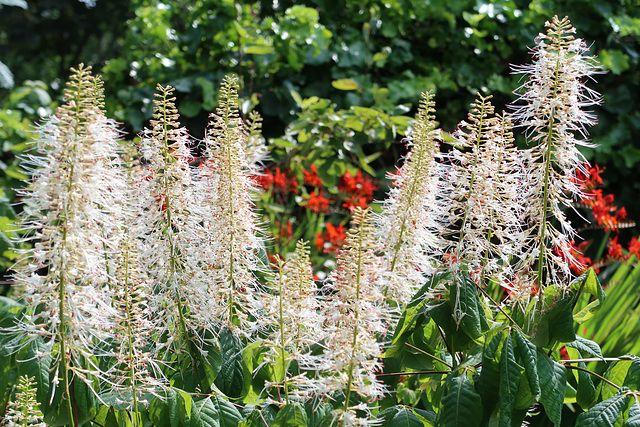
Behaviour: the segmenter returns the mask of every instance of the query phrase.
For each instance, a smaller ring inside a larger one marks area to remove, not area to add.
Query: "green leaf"
[[[499,426],[510,427],[512,414],[518,391],[518,387],[523,368],[516,361],[512,342],[511,335],[507,335],[503,345],[500,361],[500,379],[499,402]]]
[[[179,393],[173,388],[166,389],[166,391],[162,399],[157,397],[153,399],[148,409],[149,417],[155,427],[178,427],[180,418],[178,405]]]
[[[527,339],[519,330],[515,330],[515,334],[516,348],[520,359],[523,364],[533,398],[537,401],[540,397],[540,392],[541,394],[539,379],[537,369],[537,355],[536,346]]]
[[[632,360],[622,360],[613,362],[605,372],[603,376],[608,380],[615,384],[624,384],[624,382],[627,377],[628,372],[632,364]],[[601,393],[601,398],[604,400],[608,399],[617,393],[618,388],[611,385],[606,382],[602,381],[599,386]]]
[[[272,53],[274,50],[273,46],[263,45],[249,45],[245,50],[245,54],[252,54],[263,55]]]
[[[558,343],[566,343],[576,341],[572,311],[573,301],[573,294],[569,293],[557,301],[541,315],[535,335],[531,338],[538,347],[546,348],[551,347]],[[547,294],[551,294],[551,289]]]
[[[234,398],[240,397],[243,391],[244,381],[243,365],[242,361],[243,347],[241,342],[237,336],[228,329],[223,329],[220,334],[219,340],[221,348],[222,358],[222,363],[219,374],[216,379],[215,384],[225,395]]]
[[[307,427],[307,416],[302,406],[297,403],[293,403],[284,406],[279,410],[275,419],[271,425],[271,427]]]
[[[594,270],[591,268],[584,273],[580,276],[575,279],[571,282],[571,288],[577,290],[581,289],[585,292],[591,295],[596,296],[602,304],[606,298],[606,294],[604,292],[600,283],[597,275]]]
[[[191,415],[191,425],[201,427],[238,427],[243,418],[237,408],[232,404],[219,396],[214,395],[195,399]]]
[[[119,427],[118,421],[115,413],[115,409],[111,406],[102,405],[95,419],[95,424],[105,427]]]
[[[339,90],[361,90],[360,86],[354,80],[350,79],[338,79],[340,80],[335,80],[331,83],[333,87]]]
[[[622,385],[626,386],[633,390],[640,390],[640,358],[634,357],[630,365]]]
[[[43,339],[39,337],[30,342],[29,345],[21,349],[16,356],[19,376],[27,375],[29,378],[34,377],[37,389],[37,400],[43,405],[47,405],[50,400],[50,384],[49,373],[53,360],[48,348]]]
[[[475,339],[479,337],[484,332],[488,330],[488,324],[483,306],[478,295],[475,283],[466,270],[457,275],[459,290],[459,299],[457,302],[462,310],[462,316],[461,326],[463,330],[470,338]]]
[[[609,426],[613,427],[614,424],[619,417],[626,404],[626,400],[625,393],[628,388],[624,387],[614,395],[608,399],[597,404],[590,409],[579,416],[576,422],[576,427],[600,427]]]
[[[628,56],[620,50],[612,50],[604,49],[600,51],[599,58],[604,68],[610,70],[614,75],[618,75],[625,71],[629,69],[629,65]]]
[[[393,427],[397,426],[404,427],[424,427],[425,424],[413,413],[413,411],[404,406],[398,405],[386,409],[378,415],[377,419],[383,420],[379,427]]]
[[[561,421],[562,408],[566,389],[567,377],[567,373],[565,367],[549,358],[545,353],[539,351],[537,359],[537,367],[541,388],[541,392],[540,401],[543,405],[546,413],[550,420],[556,425],[560,425]]]
[[[446,383],[447,390],[442,400],[437,425],[443,427],[473,426],[478,425],[482,419],[483,410],[481,397],[476,392],[473,385],[465,372],[460,375],[452,373],[447,376]]]
[[[596,390],[590,373],[586,372],[582,370],[577,370],[578,380],[576,396],[576,400],[579,405],[584,409],[591,407],[595,400],[597,396]],[[586,364],[583,362],[579,362],[578,367],[586,369]]]
[[[625,425],[627,427],[640,427],[640,403],[636,394],[628,395],[630,402],[629,411],[629,415]]]
[[[576,335],[576,340],[570,343],[565,344],[569,347],[576,348],[584,358],[585,353],[596,357],[603,358],[602,352],[599,345],[595,342],[582,337]]]
[[[76,377],[72,382],[71,396],[72,394],[73,417],[77,419],[77,425],[81,425],[95,418],[97,411],[97,400],[94,393],[87,384],[80,380]],[[52,404],[47,410],[44,417],[44,422],[49,426],[63,426],[71,424],[71,417],[69,413],[69,404],[64,395],[64,388],[60,387],[57,391]]]

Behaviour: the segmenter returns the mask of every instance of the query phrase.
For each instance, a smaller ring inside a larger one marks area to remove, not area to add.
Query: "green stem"
[[[279,315],[281,347],[280,349],[281,355],[281,361],[283,376],[283,384],[286,404],[289,404],[288,388],[287,375],[287,365],[285,355],[285,339],[283,307],[284,302],[283,299],[283,278],[282,269],[283,267],[281,263],[278,274],[279,290]]]

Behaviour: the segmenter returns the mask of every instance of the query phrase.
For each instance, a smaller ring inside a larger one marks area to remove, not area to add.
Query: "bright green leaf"
[[[273,46],[263,45],[249,45],[245,50],[245,54],[249,54],[264,55],[272,53],[274,50]]]
[[[614,75],[618,75],[630,68],[629,67],[629,63],[628,56],[620,50],[612,50],[604,49],[600,51],[599,58],[604,68],[611,71]]]
[[[331,83],[333,87],[339,90],[361,90],[360,86],[353,80],[351,79],[338,79],[340,80],[335,80]]]

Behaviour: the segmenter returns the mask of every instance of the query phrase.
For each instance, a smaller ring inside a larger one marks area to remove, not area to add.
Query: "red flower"
[[[316,213],[328,213],[330,200],[323,196],[323,190],[316,189],[313,193],[311,193],[307,202],[307,207],[311,210]]]
[[[351,175],[349,171],[346,171],[340,179],[339,181],[338,188],[341,192],[346,193],[352,193],[356,192],[357,188],[357,182],[355,178]],[[357,172],[360,173],[360,171]]]
[[[630,253],[636,255],[636,257],[640,258],[640,240],[633,236],[629,243],[629,247],[628,248]]]
[[[255,176],[255,180],[258,185],[262,188],[266,190],[270,188],[274,181],[274,176],[270,169],[265,169],[264,173],[261,175]]]
[[[330,223],[326,223],[326,233],[317,233],[315,243],[318,250],[328,254],[337,252],[342,245],[343,245],[346,238],[346,229],[341,223],[337,227]]]
[[[358,207],[360,207],[364,209],[368,207],[367,199],[365,197],[351,196],[344,202],[342,206],[348,209],[352,212]]]
[[[626,258],[625,257],[623,251],[622,245],[619,244],[617,240],[618,240],[618,236],[613,237],[615,238],[610,239],[607,245],[608,247],[608,255],[613,258],[621,260]]]
[[[313,163],[310,167],[310,171],[303,170],[304,178],[304,183],[311,186],[316,187],[323,187],[323,184],[321,180],[317,174],[317,168]]]
[[[583,241],[576,247],[573,241],[569,243],[569,250],[573,258],[570,262],[569,268],[576,274],[579,275],[583,273],[592,263],[592,259],[583,255],[583,254],[591,242],[589,241]],[[565,259],[563,251],[556,247],[554,250],[555,253],[564,259]]]
[[[297,194],[299,193],[297,187],[299,185],[295,176],[289,179],[286,174],[278,167],[277,167],[274,174],[271,170],[267,169],[265,171],[262,175],[259,175],[254,178],[258,185],[264,189],[268,189],[273,185],[276,190],[283,194],[290,192]]]

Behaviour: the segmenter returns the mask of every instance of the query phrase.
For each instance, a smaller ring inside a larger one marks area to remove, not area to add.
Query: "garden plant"
[[[599,170],[584,157],[601,96],[591,87],[602,69],[567,18],[553,17],[536,39],[531,64],[512,67],[521,78],[516,100],[503,112],[496,112],[490,95],[478,93],[467,117],[451,135],[440,129],[434,115],[439,101],[433,91],[423,92],[414,119],[363,107],[341,110],[321,98],[297,99],[302,111],[286,133],[269,147],[261,134],[262,118],[256,113],[241,114],[239,78],[229,75],[221,81],[218,103],[200,142],[181,125],[173,87],[157,85],[151,122],[134,141],[122,141],[118,122],[105,116],[103,82],[84,64],[73,69],[65,90],[65,103],[37,126],[30,150],[21,159],[30,179],[18,192],[21,211],[13,229],[15,253],[14,284],[9,297],[0,297],[0,405],[5,425],[98,426],[518,426],[523,425],[640,426],[640,358],[629,353],[636,345],[607,346],[607,337],[638,301],[624,295],[637,280],[640,248],[636,239],[624,250],[610,234],[631,222],[599,188]],[[402,134],[408,150],[384,183],[372,165],[382,153],[366,151],[366,138]],[[588,259],[576,226],[587,218],[610,233],[596,243],[593,259]],[[597,274],[608,276],[615,306],[601,285]],[[520,130],[526,144],[515,144]]]

